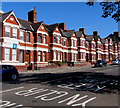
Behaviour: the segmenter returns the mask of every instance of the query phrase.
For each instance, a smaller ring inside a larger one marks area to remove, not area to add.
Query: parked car
[[[17,68],[11,65],[0,65],[0,79],[3,80],[14,80],[14,81],[19,79],[19,74],[17,69],[15,69]]]
[[[120,60],[119,59],[116,59],[112,60],[111,66],[112,65],[119,65],[120,64]]]
[[[107,66],[107,63],[105,59],[103,60],[99,60],[95,63],[94,67],[100,67]]]

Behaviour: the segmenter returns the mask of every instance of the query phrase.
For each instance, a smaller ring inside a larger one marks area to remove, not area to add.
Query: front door
[[[30,69],[31,65],[30,67],[30,51],[28,50],[26,50],[25,61],[26,63],[27,61],[27,69]]]

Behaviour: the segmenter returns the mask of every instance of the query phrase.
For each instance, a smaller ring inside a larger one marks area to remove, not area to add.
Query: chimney
[[[98,31],[93,31],[93,35],[96,36],[98,36]]]
[[[0,17],[3,13],[4,15],[4,11],[0,10]]]
[[[37,16],[36,7],[34,7],[34,10],[28,12],[28,21],[33,22],[31,23],[36,23],[37,21],[37,19],[36,16],[37,18],[36,14]]]
[[[85,35],[85,28],[80,28],[79,31],[82,31]]]
[[[119,34],[116,30],[116,32],[114,32],[114,36],[117,36],[117,38]]]
[[[59,28],[63,29],[61,30],[66,30],[66,23],[59,23]]]

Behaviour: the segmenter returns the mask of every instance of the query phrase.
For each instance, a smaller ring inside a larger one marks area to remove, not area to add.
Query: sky
[[[87,5],[86,6],[86,2],[2,2],[2,9],[5,13],[10,11],[13,10],[17,18],[20,18],[26,20],[28,19],[28,15],[27,13],[34,8],[35,5],[37,12],[37,21],[44,21],[44,23],[49,24],[59,23],[64,22],[67,24],[67,29],[74,30],[78,31],[80,27],[81,28],[85,28],[85,31],[87,35],[91,35],[93,32],[94,31],[98,31],[98,32],[102,39],[103,38],[104,38],[115,31],[118,31],[118,23],[116,23],[116,21],[110,17],[106,18],[102,18],[101,15],[102,15],[102,11],[101,7],[97,1],[95,4],[95,6],[91,7]]]

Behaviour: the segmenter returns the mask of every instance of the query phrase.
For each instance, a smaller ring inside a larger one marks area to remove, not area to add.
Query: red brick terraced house
[[[111,61],[113,59],[119,58],[120,60],[120,54],[119,56],[120,52],[119,54],[120,44],[120,40],[119,33],[117,32],[113,32],[115,33],[111,34],[104,39],[108,39],[109,43],[109,49],[108,47],[109,51],[109,61]]]
[[[92,63],[96,62],[96,44],[95,39],[93,35],[86,35],[86,61],[88,62],[92,62]]]
[[[84,28],[80,28],[82,29],[78,29],[80,30],[76,32],[77,39],[78,47],[78,61],[82,62],[86,62],[86,44],[85,33],[85,29]]]
[[[77,38],[76,34],[74,30],[66,30],[68,31],[64,31],[64,35],[65,33],[68,41],[68,61],[71,62],[77,62],[78,60],[77,61],[78,55],[78,51]]]
[[[108,48],[108,39],[101,39],[103,46],[103,54],[102,59],[106,59],[107,63],[109,61],[109,57]]]
[[[96,61],[97,60],[102,59],[106,59],[108,62],[116,58],[120,58],[120,37],[118,36],[118,32],[113,32],[115,33],[111,34],[104,39],[100,38],[97,31],[93,31],[93,35],[86,35],[85,33],[85,29],[80,27],[79,31],[71,30],[66,29],[66,24],[64,23],[59,23],[48,25],[43,22],[44,21],[38,22],[37,19],[37,15],[36,8],[35,8],[29,12],[28,13],[28,21],[16,17],[13,11],[7,12],[9,13],[4,13],[0,10],[0,19],[1,17],[0,24],[0,36],[1,44],[0,51],[1,51],[0,55],[1,59],[0,64],[9,64],[13,65],[17,67],[19,71],[23,71],[27,69],[31,70],[38,69],[42,67],[46,67],[50,65],[50,62],[76,62],[74,63],[81,62],[88,62],[95,63]]]

